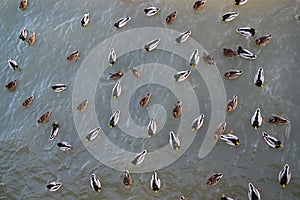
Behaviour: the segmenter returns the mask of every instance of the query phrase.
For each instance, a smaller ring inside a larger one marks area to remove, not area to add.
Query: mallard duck
[[[137,69],[132,67],[129,67],[129,68],[133,75],[137,78],[139,78],[141,74],[140,70]]]
[[[269,135],[265,132],[262,132],[262,134],[263,138],[268,145],[273,148],[278,148],[283,147],[283,144],[277,139],[276,138]]]
[[[97,192],[101,192],[102,188],[101,187],[101,183],[99,179],[97,178],[95,174],[92,174],[91,178],[90,179],[90,184],[93,190]]]
[[[182,105],[181,101],[176,101],[178,102],[174,105],[172,113],[173,113],[174,118],[178,118],[181,117],[182,111]]]
[[[82,18],[81,21],[81,23],[82,27],[86,27],[89,23],[90,19],[90,14],[89,13],[85,13]]]
[[[177,43],[183,43],[187,41],[191,34],[191,31],[189,30],[187,31],[186,31],[180,34],[175,40]]]
[[[246,38],[247,39],[249,39],[249,37],[254,36],[256,32],[256,30],[254,28],[250,27],[244,27],[236,29],[236,32],[240,34]]]
[[[125,170],[123,174],[123,183],[124,185],[127,189],[131,187],[132,185],[132,178],[128,170]]]
[[[86,100],[82,101],[77,107],[77,111],[79,112],[81,112],[85,111],[88,105],[89,100],[88,102],[88,100]]]
[[[188,197],[186,197],[182,195],[183,196],[180,196],[179,200],[188,200]]]
[[[196,66],[197,66],[198,63],[200,58],[198,49],[195,49],[193,53],[191,54],[189,62],[191,67],[194,68]]]
[[[121,71],[120,71],[113,73],[109,72],[109,75],[107,79],[109,80],[110,79],[116,80],[120,79],[123,75],[124,73]]]
[[[9,67],[14,70],[18,71],[22,71],[21,70],[18,65],[16,61],[12,60],[9,59],[8,62]]]
[[[57,84],[56,84],[52,86],[51,87],[53,91],[59,93],[60,92],[64,92],[62,91],[66,90],[67,86],[65,84],[61,84],[59,83]]]
[[[16,88],[18,84],[18,80],[14,80],[5,85],[6,88],[10,91],[14,91]]]
[[[137,154],[131,162],[132,164],[136,165],[140,165],[144,160],[147,153],[147,150],[143,150],[142,152]]]
[[[235,0],[234,3],[235,1],[235,5],[243,5],[249,0]]]
[[[52,182],[50,183],[45,186],[49,189],[48,190],[52,192],[55,191],[59,190],[62,185],[62,183],[60,182]]]
[[[21,0],[20,2],[19,9],[21,10],[25,10],[27,8],[28,4],[28,0]]]
[[[66,151],[67,151],[71,149],[72,148],[71,144],[67,143],[69,142],[63,141],[58,143],[57,142],[57,146],[61,149],[59,150]]]
[[[146,16],[153,16],[157,14],[160,10],[160,8],[156,7],[149,7],[145,9],[144,10],[144,14],[145,12]]]
[[[24,108],[28,108],[33,102],[34,98],[35,99],[34,95],[32,95],[26,99],[22,104],[22,105]]]
[[[121,90],[122,92],[120,81],[117,81],[114,86],[112,90],[112,95],[114,99],[118,98],[121,94]]]
[[[116,110],[118,111],[114,112],[110,118],[109,122],[110,126],[110,128],[112,128],[116,126],[119,121],[120,117],[120,110]]]
[[[178,136],[174,134],[176,133],[172,132],[174,131],[170,131],[169,136],[169,141],[171,148],[177,151],[181,150],[180,149],[180,141]]]
[[[74,62],[78,60],[80,56],[80,52],[79,51],[76,51],[72,52],[68,57],[67,55],[67,60],[70,62]]]
[[[285,118],[283,114],[279,115],[274,114],[270,116],[269,119],[269,123],[280,125],[289,123],[288,122],[288,119]]]
[[[117,58],[116,54],[114,49],[112,48],[108,56],[109,67],[110,66],[111,66],[116,62]]]
[[[222,200],[235,200],[233,198],[225,196],[225,194],[222,194],[221,199]]]
[[[281,184],[283,189],[284,188],[289,184],[291,178],[291,174],[290,169],[288,164],[285,164],[283,169],[279,172],[278,181],[279,179],[280,186]]]
[[[252,183],[249,183],[248,186],[249,190],[248,188],[248,196],[249,200],[259,200],[261,199],[259,191],[256,189]]]
[[[229,12],[225,13],[222,17],[221,20],[225,22],[229,22],[236,18],[239,14],[238,12]]]
[[[272,37],[272,35],[264,35],[266,36],[262,36],[255,40],[255,44],[258,46],[266,46],[264,45],[268,44]]]
[[[232,49],[226,48],[224,48],[222,49],[224,56],[229,57],[234,57],[238,55],[236,51]]]
[[[50,138],[49,138],[51,141],[55,139],[58,133],[60,127],[58,122],[56,121],[54,121],[52,125],[52,127],[50,133]]]
[[[260,67],[254,77],[254,83],[257,87],[261,87],[262,89],[264,86],[264,71],[262,67]]]
[[[237,46],[237,51],[238,55],[242,57],[242,58],[249,59],[253,59],[253,60],[257,58],[257,56],[248,50],[247,49],[243,49],[241,46]]]
[[[48,112],[44,114],[39,118],[37,122],[38,122],[38,124],[49,122],[48,121],[51,115],[51,112],[48,111]]]
[[[295,17],[296,20],[300,20],[300,13],[298,14],[296,14]]]
[[[155,133],[156,135],[157,127],[156,122],[155,122],[153,118],[152,118],[149,123],[148,126],[148,133],[149,137],[152,137]]]
[[[150,52],[157,48],[158,44],[159,46],[160,41],[159,37],[158,39],[155,39],[149,42],[144,46],[144,50]]]
[[[27,38],[28,34],[28,30],[24,28],[23,29],[22,28],[19,36],[19,38],[21,41],[25,41]]]
[[[257,108],[257,109],[253,115],[251,119],[251,124],[254,128],[256,130],[262,125],[263,119],[262,117],[260,108]]]
[[[215,60],[212,55],[210,55],[204,52],[202,56],[202,57],[205,63],[206,62],[208,64],[212,65],[216,65],[217,64]]]
[[[208,179],[206,183],[207,186],[213,186],[217,184],[217,182],[218,184],[220,180],[223,176],[223,173],[217,173],[208,178]]]
[[[193,5],[193,10],[195,11],[199,11],[204,8],[205,4],[207,0],[197,0]]]
[[[171,13],[166,17],[166,23],[169,24],[173,23],[177,17],[177,11],[175,11]]]
[[[125,17],[120,19],[114,24],[115,29],[116,28],[120,28],[119,29],[125,26],[131,19],[131,17]]]
[[[226,111],[229,112],[233,112],[236,108],[238,104],[238,99],[237,95],[235,95],[232,97],[233,98],[229,100],[226,106]]]
[[[177,72],[174,76],[174,80],[178,82],[180,82],[188,79],[190,74],[191,74],[191,70],[185,70],[187,71],[183,71]]]
[[[159,190],[161,186],[161,182],[159,178],[158,177],[157,173],[154,171],[151,178],[150,184],[150,188],[156,193],[158,193]]]
[[[229,134],[221,135],[220,134],[220,139],[227,143],[229,145],[234,146],[238,146],[240,145],[239,138],[237,136],[230,133]]]
[[[204,114],[201,114],[201,115],[193,120],[192,125],[192,131],[196,131],[202,127],[204,123]]]
[[[227,71],[224,73],[224,76],[229,79],[234,79],[242,75],[243,73],[243,71],[241,70],[236,70],[232,69]]]
[[[145,107],[149,104],[151,97],[151,93],[149,93],[151,92],[147,93],[147,95],[142,98],[139,103],[140,107],[140,108],[144,108]]]
[[[101,129],[102,128],[98,127],[96,128],[91,130],[86,136],[86,141],[91,141],[95,139],[98,135]]]
[[[28,42],[29,45],[33,45],[35,43],[36,39],[36,34],[33,32],[32,32],[29,37]]]
[[[225,122],[222,123],[217,127],[215,131],[214,140],[217,141],[219,139],[220,135],[223,135],[225,131],[227,123]]]

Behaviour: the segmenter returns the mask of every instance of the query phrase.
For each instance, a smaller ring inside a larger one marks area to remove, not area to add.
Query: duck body
[[[150,52],[157,48],[160,42],[160,41],[159,37],[158,39],[155,39],[149,42],[144,46],[144,50]]]
[[[235,1],[235,5],[245,5],[243,4],[247,3],[248,0],[235,0],[234,3]]]
[[[180,141],[178,135],[177,137],[173,131],[170,131],[169,136],[169,141],[171,148],[177,151],[181,150],[180,149]]]
[[[62,84],[58,83],[60,84],[56,84],[52,86],[51,85],[52,90],[57,93],[64,92],[62,91],[66,90],[67,86],[64,84]]]
[[[34,95],[32,95],[26,99],[22,104],[23,108],[28,108],[33,102],[35,98]]]
[[[268,145],[273,148],[278,148],[283,147],[282,142],[277,139],[276,138],[269,135],[265,132],[262,132],[262,134],[263,138]]]
[[[225,22],[229,22],[235,19],[239,14],[240,13],[234,12],[229,12],[225,13],[222,17],[221,20]]]
[[[171,13],[166,17],[166,23],[169,24],[173,23],[177,17],[177,11],[175,11]]]
[[[254,77],[254,84],[258,87],[259,87],[263,88],[264,86],[264,79],[265,81],[264,75],[264,71],[262,67],[260,67]]]
[[[238,99],[237,95],[235,95],[232,97],[233,98],[229,100],[226,106],[226,111],[229,112],[233,112],[236,108],[238,104]]]
[[[142,98],[139,103],[140,107],[140,108],[144,108],[145,107],[149,104],[151,97],[151,93],[149,93],[151,92],[147,93],[147,95]]]
[[[119,29],[123,27],[128,24],[128,23],[131,19],[131,17],[126,17],[119,19],[114,25],[114,27]]]
[[[35,43],[36,39],[36,34],[33,32],[32,32],[29,37],[28,39],[28,43],[29,45],[33,45]]]
[[[48,111],[48,112],[44,114],[39,118],[37,122],[38,122],[38,124],[49,122],[48,121],[51,115],[51,112]]]
[[[62,184],[61,182],[52,182],[46,185],[46,187],[47,187],[49,191],[53,192],[59,190],[61,188]]]
[[[176,101],[178,102],[174,105],[172,113],[173,113],[173,117],[176,118],[182,117],[181,116],[182,112],[183,108],[182,110],[182,105],[181,101]]]
[[[18,83],[18,80],[14,80],[12,81],[5,85],[5,86],[10,92],[14,91],[17,87]]]
[[[289,165],[287,164],[285,164],[283,169],[279,172],[278,181],[279,179],[280,186],[281,184],[283,189],[284,188],[289,184],[291,178],[291,174]]]
[[[160,10],[160,8],[152,6],[153,7],[149,7],[145,9],[144,8],[144,12],[146,16],[153,16],[157,14]]]
[[[77,107],[77,111],[79,112],[81,112],[85,111],[88,105],[88,100],[86,100],[82,101]]]
[[[192,54],[191,54],[189,62],[190,62],[190,65],[193,69],[199,62],[200,57],[199,54],[199,50],[197,49],[196,48]]]
[[[120,117],[120,110],[116,110],[118,111],[114,112],[112,116],[111,116],[109,121],[110,127],[111,128],[115,127],[119,121]]]
[[[242,75],[243,73],[243,71],[241,70],[236,70],[232,69],[227,71],[224,73],[224,76],[229,79],[235,79]]]
[[[211,65],[216,65],[217,64],[215,60],[212,55],[210,55],[204,52],[202,56],[204,62]]]
[[[112,95],[114,99],[118,98],[121,94],[121,90],[122,92],[120,81],[117,81],[114,86],[112,90]]]
[[[235,146],[239,146],[240,144],[239,138],[235,135],[228,133],[230,134],[220,135],[220,139],[227,143],[228,145]]]
[[[117,58],[116,54],[114,49],[112,48],[108,56],[109,67],[110,66],[111,66],[116,62]]]
[[[154,171],[151,178],[150,184],[150,188],[156,193],[158,193],[159,190],[161,186],[161,182],[159,178],[158,177],[157,173]]]
[[[156,135],[157,127],[156,122],[155,122],[153,118],[152,118],[149,123],[148,126],[148,133],[149,137],[152,137],[155,133]]]
[[[9,59],[8,62],[9,67],[14,70],[18,71],[22,71],[21,70],[19,67],[18,63],[16,61],[12,60]]]
[[[85,27],[89,24],[90,20],[90,14],[89,13],[85,13],[81,20],[81,26],[84,27]]]
[[[255,44],[258,46],[264,46],[269,43],[272,37],[272,35],[265,35],[263,36],[262,36],[255,40]]]
[[[236,29],[236,32],[243,36],[247,39],[249,39],[249,37],[251,37],[255,35],[256,31],[254,28],[250,27],[244,27]]]
[[[86,141],[92,141],[93,140],[98,136],[101,129],[102,128],[98,127],[96,128],[91,130],[86,136]]]
[[[208,0],[199,0],[195,1],[195,3],[193,5],[193,10],[197,12],[198,11],[202,10],[204,8],[205,4],[207,1]]]
[[[187,70],[185,71],[181,71],[175,74],[174,76],[174,80],[178,82],[180,82],[186,80],[187,80],[191,73],[191,70]]]
[[[132,185],[132,178],[128,170],[125,170],[123,174],[123,183],[124,185],[127,189],[131,187]]]
[[[235,200],[232,198],[227,196],[226,197],[224,193],[223,195],[222,193],[221,200]]]
[[[288,123],[288,119],[287,119],[282,115],[278,115],[274,114],[270,116],[269,119],[269,123],[280,125],[286,124]]]
[[[137,154],[134,158],[131,163],[135,165],[140,165],[144,160],[147,153],[147,150],[143,150],[143,151]]]
[[[22,28],[19,36],[19,38],[21,41],[25,41],[27,38],[28,34],[28,30],[24,28],[23,29]]]
[[[180,34],[175,40],[177,43],[183,43],[187,41],[191,34],[191,31],[189,30],[187,31],[186,31]]]
[[[69,142],[63,141],[58,143],[57,142],[57,146],[61,149],[59,150],[66,151],[67,151],[71,149],[72,148],[71,144],[67,143]]]
[[[251,123],[255,130],[257,130],[257,128],[258,128],[262,125],[263,119],[262,117],[260,108],[257,108],[257,109],[253,115],[251,119]]]
[[[223,48],[222,51],[223,51],[223,55],[227,57],[234,57],[238,55],[236,51],[232,49],[227,48]]]
[[[120,71],[113,73],[109,72],[109,75],[107,79],[110,80],[108,79],[116,80],[120,79],[123,75],[124,73],[121,71]]]
[[[252,183],[249,183],[248,186],[248,196],[249,200],[259,200],[261,199],[259,191],[256,189]]]
[[[237,52],[239,56],[245,59],[251,59],[253,60],[257,58],[257,56],[248,50],[243,48],[240,46],[238,46]]]
[[[141,72],[137,69],[133,67],[129,67],[129,68],[134,76],[137,78],[139,78],[141,74]]]
[[[192,125],[192,131],[196,131],[198,130],[203,126],[204,122],[204,114],[201,114],[201,115],[193,120]]]
[[[225,131],[227,124],[228,123],[224,122],[222,123],[216,128],[215,133],[215,135],[214,138],[216,142],[222,134],[223,135]]]
[[[219,183],[219,182],[223,176],[223,173],[217,173],[208,178],[207,182],[206,183],[207,186],[213,186]]]
[[[49,138],[51,141],[55,139],[58,133],[60,127],[58,122],[56,121],[54,121],[52,125],[52,127],[50,133],[50,138]]]
[[[21,0],[20,2],[19,9],[22,10],[26,10],[26,9],[28,5],[28,0]]]
[[[90,179],[90,184],[93,190],[97,192],[101,192],[102,188],[101,187],[101,183],[99,179],[97,178],[95,174],[92,174],[91,178]]]
[[[80,52],[79,51],[76,51],[72,52],[68,57],[67,55],[67,60],[70,62],[74,62],[78,60],[80,56]]]

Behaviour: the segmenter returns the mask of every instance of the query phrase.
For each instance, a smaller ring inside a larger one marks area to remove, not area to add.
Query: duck
[[[142,75],[141,74],[140,70],[137,69],[133,67],[129,67],[129,69],[136,78],[138,78]]]
[[[18,84],[18,80],[14,80],[12,81],[5,85],[5,86],[8,90],[12,92],[13,91],[16,89]]]
[[[59,190],[61,188],[62,184],[61,182],[50,182],[50,183],[46,185],[46,186],[50,192],[53,192]]]
[[[101,192],[102,189],[100,179],[99,181],[99,177],[98,179],[97,176],[93,173],[91,177],[90,178],[90,184],[93,190],[97,192]]]
[[[49,110],[48,112],[44,114],[39,118],[37,122],[38,122],[38,124],[49,122],[48,121],[51,115],[51,113]]]
[[[64,151],[68,151],[72,148],[71,144],[67,143],[69,142],[63,141],[58,143],[57,142],[57,146],[61,149],[60,150]]]
[[[280,186],[281,184],[283,189],[284,188],[289,184],[291,178],[291,174],[289,165],[287,164],[285,164],[283,169],[279,172],[278,181],[279,179]]]
[[[216,65],[217,64],[215,60],[212,55],[210,55],[204,52],[202,56],[202,57],[205,63],[206,62],[208,64],[212,65]]]
[[[173,23],[177,17],[177,11],[175,11],[171,13],[166,17],[166,23],[169,24]]]
[[[151,178],[150,184],[150,188],[156,193],[158,193],[159,190],[161,186],[161,182],[159,178],[158,177],[157,172],[154,171]]]
[[[78,60],[80,56],[80,52],[78,50],[73,52],[68,56],[67,55],[67,60],[70,62],[74,62]]]
[[[234,57],[238,55],[236,51],[232,49],[228,48],[223,48],[222,51],[223,51],[223,55],[227,57]]]
[[[128,23],[131,19],[131,17],[126,17],[119,19],[114,25],[114,27],[119,29],[123,27],[127,24],[128,24]]]
[[[214,174],[210,177],[208,179],[206,183],[206,186],[213,186],[219,183],[222,177],[223,177],[223,173],[217,173],[215,174]]]
[[[95,128],[90,131],[89,132],[86,136],[86,141],[92,141],[93,140],[98,136],[101,129],[102,128],[98,127],[96,128]]]
[[[262,36],[255,40],[255,44],[258,46],[264,46],[269,43],[272,37],[272,35],[268,34],[270,35],[266,35]]]
[[[240,34],[246,38],[247,39],[249,39],[249,37],[254,36],[256,32],[255,28],[249,27],[244,27],[236,29],[236,32]]]
[[[285,118],[283,114],[277,115],[278,114],[274,114],[270,116],[269,119],[269,123],[275,124],[279,125],[286,124],[289,122],[288,119]]]
[[[19,38],[21,41],[25,41],[27,38],[28,34],[28,30],[24,28],[23,29],[22,28],[19,36]]]
[[[170,131],[169,136],[169,141],[171,148],[177,151],[181,150],[180,149],[180,141],[178,136],[174,134],[176,133],[172,132],[174,131]]]
[[[149,42],[144,46],[144,50],[150,52],[157,48],[158,44],[159,46],[160,41],[159,37],[158,39],[155,39]]]
[[[229,112],[233,112],[236,108],[238,104],[238,99],[237,95],[235,95],[232,97],[233,98],[229,100],[226,106],[226,111]]]
[[[191,31],[189,30],[187,31],[186,31],[180,34],[175,40],[177,43],[183,43],[187,41],[191,34]]]
[[[34,44],[36,40],[36,36],[35,32],[31,32],[30,37],[29,35],[28,43],[29,45],[33,45]]]
[[[125,170],[123,174],[123,183],[125,187],[125,188],[129,189],[132,185],[132,178],[128,170]]]
[[[228,79],[235,79],[242,75],[243,73],[243,71],[241,70],[235,69],[237,70],[233,69],[231,69],[227,71],[224,73],[224,76]]]
[[[144,11],[145,15],[148,16],[153,16],[157,14],[160,10],[160,8],[152,6],[152,7],[145,8]]]
[[[180,82],[188,79],[191,73],[191,70],[187,70],[178,72],[174,75],[174,79],[175,81]]]
[[[151,97],[151,93],[149,93],[151,92],[147,93],[147,95],[142,98],[139,103],[140,107],[140,108],[144,108],[145,107],[149,104]]]
[[[89,101],[87,99],[83,101],[77,106],[77,111],[80,112],[81,112],[85,111],[88,105]]]
[[[239,138],[237,136],[230,133],[224,135],[220,135],[220,139],[227,143],[228,145],[235,146],[239,146],[240,144]]]
[[[180,196],[179,200],[188,200],[188,197],[186,197],[182,195],[183,196]]]
[[[16,61],[9,59],[8,60],[8,64],[10,68],[16,71],[21,71],[21,69],[19,67],[18,63]]]
[[[174,118],[178,118],[181,117],[182,111],[182,105],[181,101],[176,101],[178,102],[174,105],[172,113],[173,113]]]
[[[254,128],[256,130],[261,126],[263,122],[263,118],[262,117],[260,108],[257,108],[251,119],[251,124]]]
[[[192,131],[196,131],[198,130],[203,126],[204,122],[204,114],[201,114],[201,115],[194,119],[192,123]]]
[[[226,196],[224,195],[226,194],[222,194],[221,196],[221,200],[235,200],[233,198]]]
[[[122,90],[121,88],[121,84],[120,81],[117,81],[113,87],[112,91],[112,95],[114,99],[118,98],[121,94]]]
[[[233,4],[238,5],[243,5],[249,0],[237,0],[233,1],[236,2]]]
[[[33,102],[35,98],[34,95],[32,95],[28,97],[22,104],[23,108],[28,108]]]
[[[21,0],[20,2],[19,9],[22,10],[26,10],[26,9],[28,5],[28,0]]]
[[[110,118],[109,122],[110,126],[110,128],[112,128],[116,126],[119,121],[120,117],[120,110],[116,110],[118,111],[114,112]]]
[[[239,14],[238,12],[229,12],[225,13],[222,17],[221,20],[225,22],[229,22],[235,19]]]
[[[156,134],[157,129],[157,125],[154,119],[152,118],[149,123],[148,126],[148,136],[151,137]]]
[[[241,47],[242,46],[237,46],[237,52],[239,56],[245,59],[251,59],[253,60],[257,58],[257,56],[248,50]]]
[[[224,122],[220,124],[219,125],[216,129],[215,132],[214,140],[217,141],[219,139],[220,135],[223,135],[225,131],[227,124],[228,123]]]
[[[132,164],[136,165],[140,165],[144,160],[147,153],[147,150],[143,150],[143,151],[137,154],[131,162]]]
[[[112,48],[108,56],[109,67],[110,66],[111,66],[116,62],[117,58],[116,54],[114,49]]]
[[[56,84],[52,86],[51,87],[54,92],[59,93],[64,91],[65,89],[66,91],[67,86],[64,84],[59,83],[57,84]]]
[[[248,196],[249,200],[259,200],[261,199],[259,191],[256,189],[252,183],[249,183],[248,186]]]
[[[283,147],[283,144],[277,139],[276,138],[269,135],[265,132],[262,132],[262,134],[263,138],[268,145],[273,148],[278,148]]]
[[[50,141],[51,141],[55,139],[58,133],[60,127],[58,122],[56,121],[54,121],[52,125],[52,128],[50,132],[50,139],[49,137]]]
[[[264,71],[262,67],[260,67],[254,77],[254,83],[257,87],[261,87],[262,89],[264,86]]]
[[[123,75],[124,73],[121,71],[120,71],[113,73],[109,72],[109,75],[107,79],[110,80],[108,79],[116,80],[120,79]]]
[[[193,10],[195,11],[199,11],[203,9],[205,5],[205,3],[208,1],[206,0],[199,0],[195,1],[195,3],[193,5]]]
[[[86,27],[89,23],[90,21],[90,14],[89,13],[85,13],[82,18],[81,21],[81,25],[82,27]]]
[[[195,49],[191,55],[190,58],[189,62],[191,67],[193,68],[196,67],[199,62],[200,57],[199,54],[199,50],[197,49]]]

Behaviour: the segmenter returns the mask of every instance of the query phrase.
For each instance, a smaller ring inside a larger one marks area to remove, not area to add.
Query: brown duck
[[[18,82],[18,80],[15,80],[10,82],[6,85],[4,86],[10,91],[14,91],[16,89]]]
[[[36,34],[33,32],[32,32],[29,37],[28,42],[29,45],[33,45],[35,43],[36,39]]]
[[[232,99],[229,100],[226,106],[226,111],[229,112],[233,112],[236,108],[238,104],[238,100],[237,95],[234,95]]]
[[[255,44],[258,46],[266,46],[264,45],[268,44],[272,37],[272,35],[264,35],[266,36],[262,36],[255,40]]]
[[[145,107],[149,104],[151,97],[151,93],[147,93],[147,95],[142,98],[139,103],[140,107],[140,108],[144,108]]]
[[[78,60],[80,55],[80,52],[79,51],[75,51],[71,53],[67,58],[68,61],[70,62],[74,62]]]
[[[206,1],[207,0],[197,0],[193,5],[193,10],[195,11],[199,11],[204,8]]]
[[[21,0],[19,8],[21,10],[25,10],[27,8],[28,4],[28,0]]]
[[[44,123],[48,122],[51,115],[51,112],[48,111],[48,112],[42,115],[37,122],[38,122],[38,124]]]
[[[175,20],[177,16],[177,12],[175,11],[171,13],[166,17],[166,23],[169,24],[175,21]]]
[[[25,108],[27,108],[33,103],[34,97],[35,99],[34,95],[32,95],[26,99],[22,104],[22,106]]]
[[[269,119],[269,123],[280,125],[286,124],[288,123],[288,119],[285,118],[283,114],[279,115],[274,114],[270,116]]]
[[[221,49],[223,50],[223,52],[224,56],[229,57],[234,57],[238,55],[236,51],[232,49],[226,48]]]
[[[126,188],[130,188],[132,185],[132,178],[128,170],[125,170],[124,174],[123,172],[123,183]]]
[[[174,105],[173,110],[173,116],[176,118],[180,117],[182,112],[182,105],[181,101],[179,101]]]
[[[123,72],[121,71],[119,71],[115,73],[111,73],[110,71],[108,78],[106,79],[111,79],[116,80],[122,77],[123,76]]]

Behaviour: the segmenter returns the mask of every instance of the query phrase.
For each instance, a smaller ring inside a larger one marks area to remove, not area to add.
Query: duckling
[[[159,193],[158,192],[161,186],[161,182],[159,178],[158,177],[157,173],[154,171],[152,176],[151,179],[150,183],[150,187],[155,193]]]
[[[158,44],[159,46],[160,41],[159,37],[158,39],[155,39],[149,42],[144,46],[144,50],[150,52],[157,48]]]
[[[20,70],[19,66],[16,61],[12,60],[9,59],[8,62],[9,67],[14,70],[17,71],[21,71],[21,68]]]
[[[134,76],[137,78],[139,78],[141,74],[140,70],[137,69],[132,67],[129,67],[129,68]]]
[[[12,92],[13,91],[15,90],[18,84],[18,80],[15,80],[10,82],[6,85],[5,86],[8,90]]]
[[[288,119],[285,118],[283,114],[279,115],[274,114],[270,116],[269,119],[269,123],[280,125],[289,123],[288,122]]]
[[[132,178],[128,170],[125,170],[123,174],[123,183],[124,185],[127,189],[131,187],[132,185]]]
[[[253,115],[251,119],[251,124],[254,128],[256,130],[262,125],[263,119],[262,117],[260,108],[257,108],[257,109]]]
[[[132,164],[136,165],[140,165],[144,160],[147,153],[147,150],[143,150],[142,152],[137,154],[131,162]]]
[[[88,105],[89,100],[88,102],[88,100],[86,100],[82,101],[77,107],[77,111],[79,112],[81,112],[85,111]]]
[[[90,14],[89,13],[85,13],[81,20],[81,23],[82,27],[86,27],[89,23],[90,19]]]
[[[65,89],[66,91],[67,86],[65,84],[61,84],[60,83],[56,84],[52,86],[51,87],[53,91],[59,93],[64,91]]]
[[[229,57],[234,57],[238,55],[236,51],[232,49],[226,48],[224,48],[222,49],[224,56]]]
[[[21,0],[20,2],[19,9],[21,10],[25,10],[27,8],[28,4],[28,0]]]
[[[243,74],[243,71],[241,70],[236,70],[232,69],[227,71],[224,73],[224,76],[229,79],[233,79],[237,78]]]
[[[187,31],[186,31],[180,34],[175,40],[177,43],[183,43],[187,41],[191,34],[191,31],[189,30]]]
[[[215,131],[215,133],[214,140],[217,141],[219,139],[220,135],[223,135],[225,131],[227,123],[225,122],[224,122],[220,124]]]
[[[237,46],[237,51],[238,55],[242,57],[242,58],[249,59],[253,59],[253,60],[257,58],[257,56],[248,50],[247,49],[243,49],[241,46]]]
[[[262,67],[260,67],[254,77],[254,83],[257,87],[261,87],[262,89],[264,86],[264,71]]]
[[[119,121],[120,117],[120,110],[116,110],[118,111],[114,112],[112,116],[111,116],[109,121],[110,127],[111,128],[115,127]]]
[[[145,107],[149,104],[151,97],[151,93],[149,93],[151,92],[147,93],[147,95],[142,98],[139,103],[140,107],[140,108],[144,108]]]
[[[248,186],[249,190],[248,188],[248,196],[249,200],[259,200],[261,199],[259,191],[256,189],[252,183],[249,183]]]
[[[196,66],[197,66],[198,63],[200,58],[198,49],[195,49],[193,53],[191,54],[189,62],[191,67],[194,68]]]
[[[116,62],[117,58],[116,54],[114,49],[112,48],[108,56],[109,67],[110,66],[111,66]]]
[[[58,143],[57,142],[57,146],[61,149],[60,150],[64,151],[68,151],[72,148],[71,144],[67,143],[69,142],[63,141]]]
[[[181,117],[182,111],[182,105],[181,101],[176,101],[178,102],[174,105],[173,109],[172,113],[173,111],[173,114],[174,118],[178,118]]]
[[[72,52],[68,57],[67,55],[67,60],[70,62],[74,62],[78,60],[80,56],[80,52],[79,51],[76,51]]]
[[[238,104],[238,99],[237,95],[234,95],[232,99],[229,100],[226,106],[226,111],[229,112],[233,112],[236,108]]]
[[[166,23],[169,24],[173,23],[177,17],[177,11],[175,11],[171,13],[166,17]]]
[[[174,80],[178,82],[180,82],[188,79],[190,74],[191,74],[191,70],[185,70],[187,71],[183,71],[177,72],[174,76]]]
[[[178,136],[174,134],[176,133],[172,132],[174,131],[170,131],[169,136],[169,141],[171,148],[177,151],[181,150],[180,149],[180,141]]]
[[[144,14],[145,12],[146,16],[153,16],[157,14],[160,10],[160,8],[156,7],[149,7],[145,9],[144,10]]]
[[[269,43],[272,37],[272,35],[264,35],[266,36],[262,36],[255,40],[255,44],[258,46],[264,46]]]
[[[55,139],[58,133],[60,127],[58,122],[56,121],[54,121],[52,125],[52,128],[50,132],[50,139],[49,137],[50,141],[51,141]]]
[[[220,135],[220,139],[224,141],[229,145],[234,146],[238,146],[240,145],[239,138],[237,136],[230,133],[224,135]]]
[[[281,184],[283,189],[284,188],[289,184],[291,178],[291,174],[290,169],[288,164],[285,164],[283,169],[279,172],[278,181],[279,179],[280,186]]]
[[[45,186],[49,189],[48,190],[52,192],[55,191],[59,190],[62,185],[62,183],[60,182],[52,182],[50,183]]]
[[[239,14],[238,12],[229,12],[225,13],[222,17],[221,20],[225,22],[229,22],[236,18]]]
[[[27,38],[28,34],[28,30],[24,28],[23,29],[22,28],[19,36],[19,38],[21,41],[25,41]]]
[[[193,5],[193,10],[195,11],[199,11],[203,9],[205,5],[205,3],[208,1],[206,0],[200,0],[196,1]]]
[[[101,187],[101,183],[99,179],[97,178],[95,174],[92,174],[91,178],[90,179],[90,184],[93,190],[97,192],[101,192],[102,188]]]
[[[51,115],[51,112],[48,111],[48,112],[44,114],[39,118],[37,122],[38,122],[38,124],[44,123],[48,122]]]
[[[126,17],[119,19],[114,25],[114,27],[119,29],[125,26],[131,19],[131,17]]]
[[[102,128],[98,127],[96,128],[91,130],[86,136],[86,141],[92,141],[93,140],[98,136],[101,129]]]
[[[273,148],[278,148],[283,147],[283,144],[277,139],[276,138],[269,135],[265,132],[262,132],[262,134],[263,138],[268,145]]]
[[[32,104],[34,99],[35,99],[34,95],[32,95],[26,99],[22,104],[23,108],[27,108]]]
[[[203,126],[204,122],[204,114],[201,114],[201,115],[193,120],[192,125],[192,131],[196,131],[198,130]]]
[[[33,32],[32,32],[29,37],[28,42],[29,45],[33,45],[35,43],[36,39],[36,34]]]
[[[121,71],[117,71],[119,72],[113,73],[109,72],[109,75],[107,79],[109,80],[110,79],[116,80],[120,79],[123,75],[123,72]]]
[[[114,86],[112,90],[112,95],[114,99],[118,98],[121,94],[121,90],[122,92],[120,81],[117,81]]]
[[[208,64],[212,65],[216,65],[217,64],[215,60],[212,55],[210,55],[204,52],[202,56],[202,57],[205,63],[206,62]]]
[[[249,0],[235,0],[235,5],[243,5]]]
[[[217,173],[208,178],[207,182],[206,183],[207,186],[213,186],[219,183],[219,182],[223,176],[223,173]]]
[[[222,200],[235,200],[233,198],[225,196],[225,194],[222,194],[221,199]]]
[[[151,137],[155,134],[157,130],[157,126],[156,123],[153,118],[152,118],[149,123],[148,126],[148,133],[149,137]]]
[[[257,31],[253,28],[249,27],[244,27],[236,29],[236,32],[240,34],[246,38],[247,39],[249,39],[249,37],[254,36],[256,32]]]

